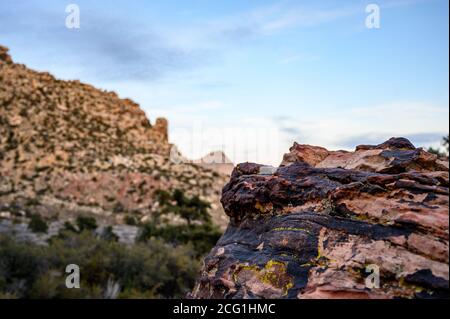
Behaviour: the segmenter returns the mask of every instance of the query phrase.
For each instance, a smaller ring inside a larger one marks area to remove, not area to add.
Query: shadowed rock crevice
[[[377,146],[358,146],[354,152],[333,152],[317,147],[295,144],[278,169],[251,163],[240,164],[235,169],[229,182],[224,188],[221,202],[230,220],[229,228],[205,260],[202,272],[191,297],[202,298],[428,298],[448,296],[448,201],[448,160],[416,148],[406,139],[394,138]],[[379,269],[380,288],[373,288],[366,285],[369,264]]]

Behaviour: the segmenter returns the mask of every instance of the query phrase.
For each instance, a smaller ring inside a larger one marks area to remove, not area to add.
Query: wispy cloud
[[[299,7],[281,12],[276,16],[272,17],[263,24],[261,26],[261,32],[266,33],[272,33],[283,29],[297,27],[311,27],[337,20],[354,14],[360,12],[360,9],[355,7],[331,9],[310,8],[304,7]]]
[[[217,17],[212,20],[203,20],[187,27],[182,30],[166,29],[165,34],[171,43],[190,49],[199,48],[217,53],[227,47],[235,45],[249,45],[255,40],[262,37],[272,36],[287,30],[299,28],[311,28],[359,15],[361,16],[361,25],[363,25],[366,16],[365,7],[370,2],[364,1],[351,4],[332,1],[321,1],[305,3],[280,2],[270,5],[260,6],[248,11],[242,11],[227,15]],[[416,5],[421,3],[425,0],[393,0],[391,1],[378,1],[380,7],[386,9]],[[288,63],[301,57],[286,57]]]
[[[335,2],[321,1],[311,5],[301,4],[290,5],[271,7],[271,9],[264,11],[265,15],[259,15],[260,19],[258,24],[259,32],[263,34],[268,34],[290,28],[309,27],[313,27],[333,22],[342,19],[358,15],[362,17],[361,21],[363,21],[366,14],[365,10],[366,6],[369,2],[362,1],[355,4],[343,4],[340,2]],[[427,0],[393,0],[389,1],[376,1],[382,9],[386,9],[398,7],[405,7],[422,3]]]
[[[158,26],[157,30],[147,22],[110,14],[106,11],[82,10],[82,27],[78,30],[69,30],[64,27],[64,4],[44,5],[36,0],[23,2],[3,3],[0,13],[0,35],[4,38],[13,38],[17,42],[27,43],[32,38],[35,54],[48,63],[58,63],[60,68],[76,65],[74,76],[93,78],[109,81],[120,80],[156,80],[173,71],[180,71],[201,67],[210,63],[219,63],[222,55],[232,46],[252,45],[252,40],[262,37],[269,36],[287,29],[303,27],[312,27],[328,23],[357,14],[365,15],[364,6],[321,3],[299,4],[284,2],[255,8],[251,10],[199,21],[183,27]],[[387,7],[414,5],[422,0],[400,0],[381,3]],[[303,55],[295,54],[280,60],[281,64],[293,63],[306,57]]]
[[[339,142],[342,145],[347,149],[353,149],[355,146],[364,144],[365,145],[377,145],[386,140],[392,137],[400,136],[394,130],[390,133],[384,132],[383,133],[375,132],[370,132],[362,135],[352,136],[343,140]],[[448,134],[448,132],[443,131],[439,132],[429,132],[410,134],[404,134],[400,137],[404,137],[410,140],[417,147],[425,147],[434,145],[438,144],[442,141],[442,137]]]
[[[136,99],[149,109],[149,116],[161,115],[169,117],[172,130],[181,130],[172,134],[173,142],[187,150],[192,142],[192,127],[201,120],[206,130],[204,148],[198,153],[186,151],[188,156],[199,157],[222,144],[238,148],[234,162],[247,160],[278,164],[282,155],[294,141],[324,146],[331,149],[346,148],[352,149],[356,144],[381,142],[390,136],[407,136],[420,147],[435,143],[448,129],[448,107],[441,107],[428,103],[406,102],[367,106],[355,109],[344,108],[333,112],[309,105],[313,110],[305,114],[294,104],[302,96],[292,94],[290,106],[282,107],[288,97],[280,96],[289,89],[274,90],[257,96],[254,81],[263,71],[251,77],[251,72],[265,68],[267,60],[255,61],[250,59],[260,54],[270,58],[282,70],[301,66],[294,64],[320,58],[328,52],[318,50],[317,56],[307,51],[316,44],[298,37],[297,45],[290,47],[290,37],[276,37],[293,31],[308,30],[325,26],[327,31],[342,21],[360,21],[362,27],[366,16],[365,5],[370,1],[278,1],[274,4],[245,10],[236,5],[237,10],[226,15],[205,13],[201,7],[195,12],[181,8],[176,17],[189,16],[185,25],[161,18],[159,25],[153,25],[149,20],[143,21],[128,12],[116,15],[106,10],[84,10],[82,5],[82,26],[80,30],[67,30],[64,26],[64,3],[48,0],[44,6],[40,1],[2,1],[0,13],[0,41],[9,40],[33,52],[28,55],[40,68],[56,73],[70,69],[66,74],[90,83],[93,78],[100,84],[121,80],[120,86],[113,83],[109,87]],[[375,1],[387,10],[424,3],[431,0]],[[257,109],[253,112],[245,112],[253,105],[273,103],[285,117],[270,118],[272,112]],[[279,148],[275,150],[270,146],[257,146],[253,141],[271,142],[276,140],[265,133],[277,131]],[[243,59],[237,58],[239,64],[225,63],[227,55],[235,58],[234,52],[243,53],[247,47],[251,47],[251,53]],[[293,78],[282,78],[285,74],[280,72],[278,79],[270,75],[270,80],[290,86]],[[219,73],[195,71],[211,64],[218,65]],[[314,84],[305,89],[314,88],[322,89],[326,80],[313,79]],[[243,71],[248,78],[242,86],[234,83]],[[336,105],[344,105],[346,101],[366,103],[354,100],[337,97]],[[281,41],[287,49],[273,50]],[[391,52],[390,44],[381,53],[387,55]],[[250,68],[241,69],[249,60]],[[366,85],[378,83],[369,79]],[[354,70],[349,64],[349,77]],[[354,91],[361,87],[355,82]]]
[[[414,102],[395,102],[386,104],[328,112],[326,117],[318,114],[291,121],[296,121],[297,127],[301,128],[301,132],[294,132],[291,138],[297,139],[301,143],[310,143],[316,145],[322,145],[331,149],[350,149],[359,144],[377,144],[393,136],[401,136],[409,138],[419,146],[428,146],[440,141],[441,137],[448,133],[448,116],[449,112],[448,107],[442,107],[426,103]],[[281,127],[286,127],[285,123],[281,122]]]
[[[0,35],[5,38],[14,38],[14,42],[25,42],[30,39],[36,39],[31,44],[36,56],[41,56],[47,63],[52,62],[62,68],[66,65],[77,65],[75,76],[93,78],[109,81],[146,80],[154,80],[173,70],[180,70],[194,66],[202,61],[202,51],[188,51],[181,47],[170,45],[167,40],[146,25],[133,20],[111,15],[103,11],[82,10],[82,24],[80,29],[71,30],[64,27],[64,6],[44,6],[34,2],[30,2],[25,5],[21,4],[2,7],[0,18]]]

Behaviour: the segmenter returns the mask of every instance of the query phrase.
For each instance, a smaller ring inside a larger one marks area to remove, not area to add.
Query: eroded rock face
[[[272,174],[267,174],[267,167],[249,163],[238,165],[223,192],[222,203],[230,221],[227,231],[205,260],[201,275],[192,294],[194,298],[429,298],[449,297],[449,233],[449,183],[448,158],[440,158],[415,147],[405,139],[394,138],[377,146],[358,146],[355,152],[332,152],[322,148],[295,144],[278,169]],[[379,288],[376,288],[376,277],[370,275],[379,270]]]

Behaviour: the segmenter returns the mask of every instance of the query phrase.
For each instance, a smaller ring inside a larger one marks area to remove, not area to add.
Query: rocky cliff
[[[196,298],[435,298],[449,297],[449,185],[448,158],[440,158],[414,146],[407,139],[395,138],[377,146],[359,145],[354,152],[332,152],[320,147],[295,144],[285,156],[281,166],[277,168],[248,163],[237,166],[223,191],[222,202],[230,221],[227,231],[204,261],[203,269],[191,297]]]
[[[120,99],[116,93],[103,91],[77,81],[61,81],[47,73],[30,70],[24,65],[14,63],[6,48],[0,46],[0,218],[21,220],[32,214],[38,213],[47,219],[70,219],[80,214],[92,215],[109,223],[121,223],[128,215],[144,222],[158,207],[153,194],[158,190],[181,189],[189,195],[199,195],[202,199],[212,203],[211,213],[217,225],[227,223],[220,204],[220,192],[227,177],[192,163],[174,163],[170,158],[171,145],[168,141],[168,124],[166,119],[157,119],[153,126],[139,106],[129,99]]]

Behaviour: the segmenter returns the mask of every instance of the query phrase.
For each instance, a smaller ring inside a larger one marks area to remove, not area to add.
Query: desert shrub
[[[113,209],[113,213],[117,214],[122,213],[126,210],[125,209],[123,205],[121,204],[123,203],[118,202],[114,205]]]
[[[198,196],[188,197],[180,190],[175,190],[172,194],[164,190],[160,190],[155,193],[156,199],[159,203],[161,208],[154,220],[143,225],[141,234],[138,240],[145,241],[151,238],[160,238],[174,245],[180,245],[189,244],[193,246],[197,256],[201,256],[209,252],[221,236],[221,231],[212,222],[208,210],[210,204],[201,200]],[[178,225],[173,225],[161,223],[159,217],[168,214],[174,214],[179,216],[185,220],[186,224]]]
[[[127,215],[124,220],[127,225],[134,226],[138,225],[138,220],[133,216]]]
[[[28,283],[33,282],[38,278],[39,274],[45,267],[45,262],[43,258],[43,248],[27,244],[16,243],[15,241],[8,237],[0,237],[0,270],[1,294],[9,294],[17,296],[25,296],[27,293]]]
[[[68,221],[67,220],[64,224],[64,230],[74,232],[78,232],[77,228],[70,222]]]
[[[47,233],[48,229],[48,226],[46,221],[38,214],[33,214],[32,216],[31,214],[31,219],[28,226],[34,233]]]
[[[192,244],[197,256],[203,255],[209,252],[214,246],[219,239],[222,233],[217,227],[211,224],[189,225],[157,225],[152,222],[144,224],[140,237],[137,239],[140,241],[145,241],[151,238],[160,238],[174,245],[187,244]]]
[[[169,204],[172,198],[171,194],[167,191],[163,190],[157,190],[154,195],[156,200],[160,203],[160,205],[164,207],[165,206]]]
[[[175,204],[171,205],[166,205],[165,210],[170,213],[170,212],[178,215],[187,221],[188,225],[193,221],[206,222],[206,223],[210,222],[210,216],[207,210],[210,208],[210,204],[202,200],[197,196],[190,198],[186,197],[184,193],[180,190],[175,190],[172,196]]]
[[[178,189],[177,189],[172,193],[161,190],[156,192],[155,196],[161,207],[159,215],[165,215],[171,213],[178,215],[182,218],[189,224],[195,221],[203,223],[211,223],[211,218],[208,212],[210,204],[202,200],[197,196],[189,197],[185,196],[184,192]]]
[[[113,231],[113,230],[112,226],[106,226],[108,227],[104,228],[101,234],[101,238],[108,241],[116,241],[116,243],[119,239],[119,238]]]
[[[98,228],[94,217],[79,216],[74,225],[66,222],[60,234],[50,239],[47,246],[39,246],[28,243],[19,243],[9,238],[0,236],[0,298],[108,298],[112,297],[125,298],[182,298],[193,288],[202,256],[210,250],[221,235],[219,229],[213,225],[208,214],[209,204],[196,197],[187,197],[181,190],[171,193],[162,191],[157,193],[161,208],[159,215],[176,214],[185,220],[185,224],[173,225],[160,223],[158,218],[147,224],[143,225],[142,234],[139,241],[131,246],[119,243],[111,227],[107,227],[98,237],[93,230]],[[67,289],[65,285],[66,274],[65,269],[68,264],[76,264],[80,267],[81,289]],[[133,216],[128,215],[126,219],[127,224],[134,223]]]
[[[180,245],[176,247],[158,239],[150,239],[146,242],[129,246],[95,237],[90,231],[85,231],[80,234],[68,231],[64,236],[51,240],[48,246],[39,246],[28,243],[18,243],[10,238],[0,237],[0,297],[35,298],[103,298],[108,296],[108,282],[118,283],[118,298],[182,298],[192,289],[200,263],[195,256],[194,249],[189,245]],[[66,289],[65,284],[65,267],[69,264],[77,264],[80,268],[81,289]]]
[[[426,150],[431,153],[435,154],[439,156],[449,156],[449,135],[443,137],[441,144],[443,146],[443,150],[439,148],[435,148],[431,147]]]
[[[94,230],[98,228],[95,218],[86,216],[78,216],[76,220],[76,223],[78,227],[79,232],[81,232],[85,230]]]
[[[30,206],[36,206],[40,205],[40,201],[36,198],[31,198],[27,199],[27,205]]]

